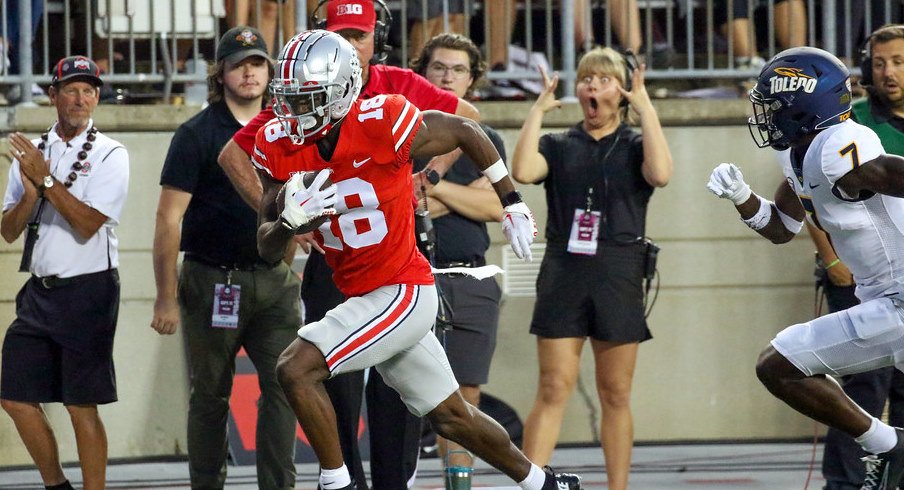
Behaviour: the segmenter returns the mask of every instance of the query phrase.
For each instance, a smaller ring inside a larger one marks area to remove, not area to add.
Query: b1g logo
[[[807,93],[813,93],[816,87],[818,80],[808,75],[804,74],[802,70],[798,68],[788,67],[781,67],[773,69],[778,76],[774,76],[770,78],[770,88],[772,94],[802,90]]]
[[[346,15],[363,15],[363,6],[360,4],[343,4],[338,6],[337,12],[337,16]]]

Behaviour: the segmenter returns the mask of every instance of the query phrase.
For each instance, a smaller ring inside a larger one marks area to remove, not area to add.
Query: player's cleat
[[[866,464],[866,475],[861,490],[892,490],[897,488],[904,472],[904,430],[895,427],[897,438],[897,444],[890,450],[882,454],[865,456],[863,460]]]
[[[568,473],[556,473],[548,466],[543,468],[547,475],[542,490],[580,490],[583,488],[581,484],[581,477],[577,475]]]

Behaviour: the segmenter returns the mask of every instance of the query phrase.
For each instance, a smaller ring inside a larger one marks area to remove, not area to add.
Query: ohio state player
[[[445,154],[458,146],[482,168],[505,206],[504,231],[518,257],[530,261],[529,246],[537,232],[530,212],[517,193],[494,146],[477,124],[433,110],[422,113],[402,96],[382,96],[356,101],[361,84],[359,63],[353,46],[336,34],[325,31],[307,31],[296,36],[283,48],[272,85],[277,117],[258,132],[253,162],[258,167],[264,190],[258,237],[260,255],[266,260],[281,258],[296,231],[328,214],[329,219],[314,233],[334,271],[334,281],[349,299],[326,314],[323,320],[302,327],[296,340],[282,355],[277,368],[278,377],[321,464],[320,486],[325,490],[354,488],[340,451],[333,409],[321,382],[335,374],[375,367],[413,413],[428,417],[437,433],[464,446],[518,482],[525,490],[581,489],[578,476],[555,474],[531,464],[509,439],[504,429],[462,398],[442,348],[431,330],[437,309],[437,295],[429,265],[415,245],[411,201],[412,191],[411,158]],[[277,213],[275,197],[287,179],[283,213]],[[309,187],[305,186],[300,171],[322,172]],[[320,188],[327,172],[336,185]]]

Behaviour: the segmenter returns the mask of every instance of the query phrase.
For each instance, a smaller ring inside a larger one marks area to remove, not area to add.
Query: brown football
[[[318,227],[328,219],[328,216],[324,216],[313,221],[313,222],[303,226],[296,230],[296,234],[302,234],[312,231]],[[276,197],[276,203],[277,213],[281,214],[284,208],[286,187],[285,183],[280,189]],[[303,175],[302,180],[305,187],[310,187],[313,183],[319,171],[300,171]],[[323,190],[333,184],[332,180],[328,177],[321,186]]]

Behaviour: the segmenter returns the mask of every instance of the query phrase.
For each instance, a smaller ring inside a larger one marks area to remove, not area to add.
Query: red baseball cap
[[[327,30],[334,32],[345,29],[353,29],[365,32],[373,32],[375,27],[376,17],[374,7],[373,0],[330,0],[327,6]]]

